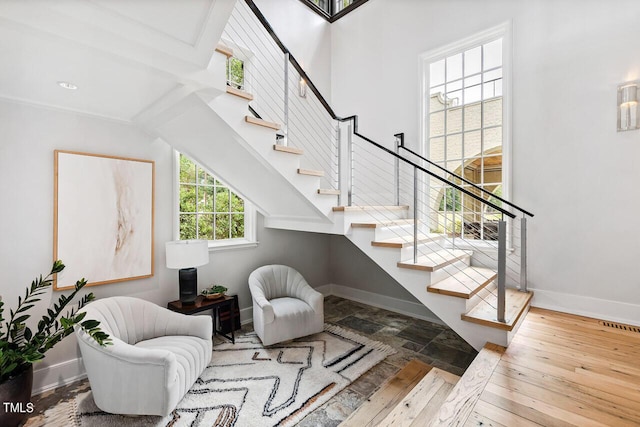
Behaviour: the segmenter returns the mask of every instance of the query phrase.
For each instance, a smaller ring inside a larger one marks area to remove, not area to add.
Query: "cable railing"
[[[222,40],[245,56],[246,89],[256,96],[250,105],[253,114],[283,124],[277,143],[302,148],[309,167],[325,171],[326,184],[339,190],[338,204],[350,206],[365,206],[372,219],[393,222],[398,220],[398,210],[386,207],[406,205],[407,223],[389,228],[387,235],[404,243],[401,255],[403,262],[417,264],[427,259],[443,267],[432,278],[451,277],[467,288],[470,280],[478,280],[469,274],[467,266],[483,267],[497,272],[497,289],[481,297],[497,311],[497,320],[505,322],[505,296],[507,284],[523,291],[527,290],[526,237],[526,217],[534,217],[531,213],[469,180],[446,169],[405,146],[403,134],[397,134],[393,150],[360,133],[358,127],[358,116],[338,117],[299,63],[278,37],[252,0],[238,1]]]
[[[276,143],[302,149],[305,154],[301,162],[301,168],[325,172],[320,184],[323,188],[336,189],[338,173],[337,132],[331,116],[326,111],[313,91],[301,92],[300,82],[304,79],[293,64],[288,51],[282,49],[280,44],[272,37],[270,27],[265,27],[252,10],[248,3],[237,2],[222,35],[221,43],[231,48],[235,56],[244,62],[244,90],[255,96],[249,105],[251,114],[267,121],[276,123],[282,126]]]

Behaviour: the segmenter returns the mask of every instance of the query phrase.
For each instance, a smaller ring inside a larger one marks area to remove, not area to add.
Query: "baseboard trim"
[[[46,365],[39,368],[39,363],[45,364],[45,362],[39,362],[35,365],[32,392],[32,396],[61,387],[83,379],[87,377],[81,357],[52,365]]]
[[[640,326],[640,305],[570,294],[538,289],[530,289],[534,294],[531,305],[535,307],[593,318]]]
[[[249,307],[242,309],[240,309],[240,315],[241,323],[242,325],[250,323],[254,322],[253,321],[252,317],[253,313],[253,307]]]
[[[336,284],[329,284],[314,288],[326,296],[332,295],[358,302],[415,318],[439,324],[444,325],[443,321],[430,312],[423,304],[399,299],[366,291]]]

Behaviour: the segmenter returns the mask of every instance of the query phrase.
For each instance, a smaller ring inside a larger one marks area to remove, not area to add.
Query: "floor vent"
[[[629,332],[640,333],[640,327],[618,323],[605,321],[599,321],[599,324],[603,326]]]

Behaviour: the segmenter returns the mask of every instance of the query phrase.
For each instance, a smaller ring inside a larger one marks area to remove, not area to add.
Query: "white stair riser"
[[[441,250],[443,246],[440,246],[441,240],[437,238],[436,240],[427,242],[418,245],[418,257],[427,254]],[[414,254],[413,245],[411,245],[400,249],[402,260],[412,259]]]
[[[464,258],[437,270],[432,273],[430,285],[445,279],[452,275],[461,271],[470,266],[470,260],[469,256]]]
[[[485,299],[490,296],[492,292],[497,292],[497,286],[495,282],[491,282],[484,288],[474,295],[469,299],[465,300],[466,303],[465,308],[465,313],[467,312],[477,305],[481,300]]]
[[[413,235],[414,229],[413,224],[408,224],[404,225],[391,226],[379,227],[375,228],[375,240],[379,241],[397,237],[400,236],[404,236]]]
[[[407,215],[405,211],[390,211],[385,213],[384,216],[378,212],[362,211],[349,211],[345,213],[348,217],[349,223],[362,223],[384,221],[389,221],[401,219],[405,219]],[[374,237],[373,241],[376,235],[372,234]]]

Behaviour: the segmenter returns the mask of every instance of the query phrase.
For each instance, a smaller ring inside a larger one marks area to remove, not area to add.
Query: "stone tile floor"
[[[299,427],[335,427],[360,405],[388,379],[395,374],[412,359],[417,359],[433,366],[461,376],[478,353],[448,327],[370,306],[334,296],[327,296],[325,300],[325,322],[335,324],[367,337],[387,344],[396,349],[397,353],[387,358],[359,378],[322,406],[311,413],[298,424]],[[34,397],[33,401],[36,410],[25,425],[29,427],[43,426],[43,414],[45,410],[90,388],[87,380],[83,380]],[[242,326],[243,331],[252,331],[252,324]]]

